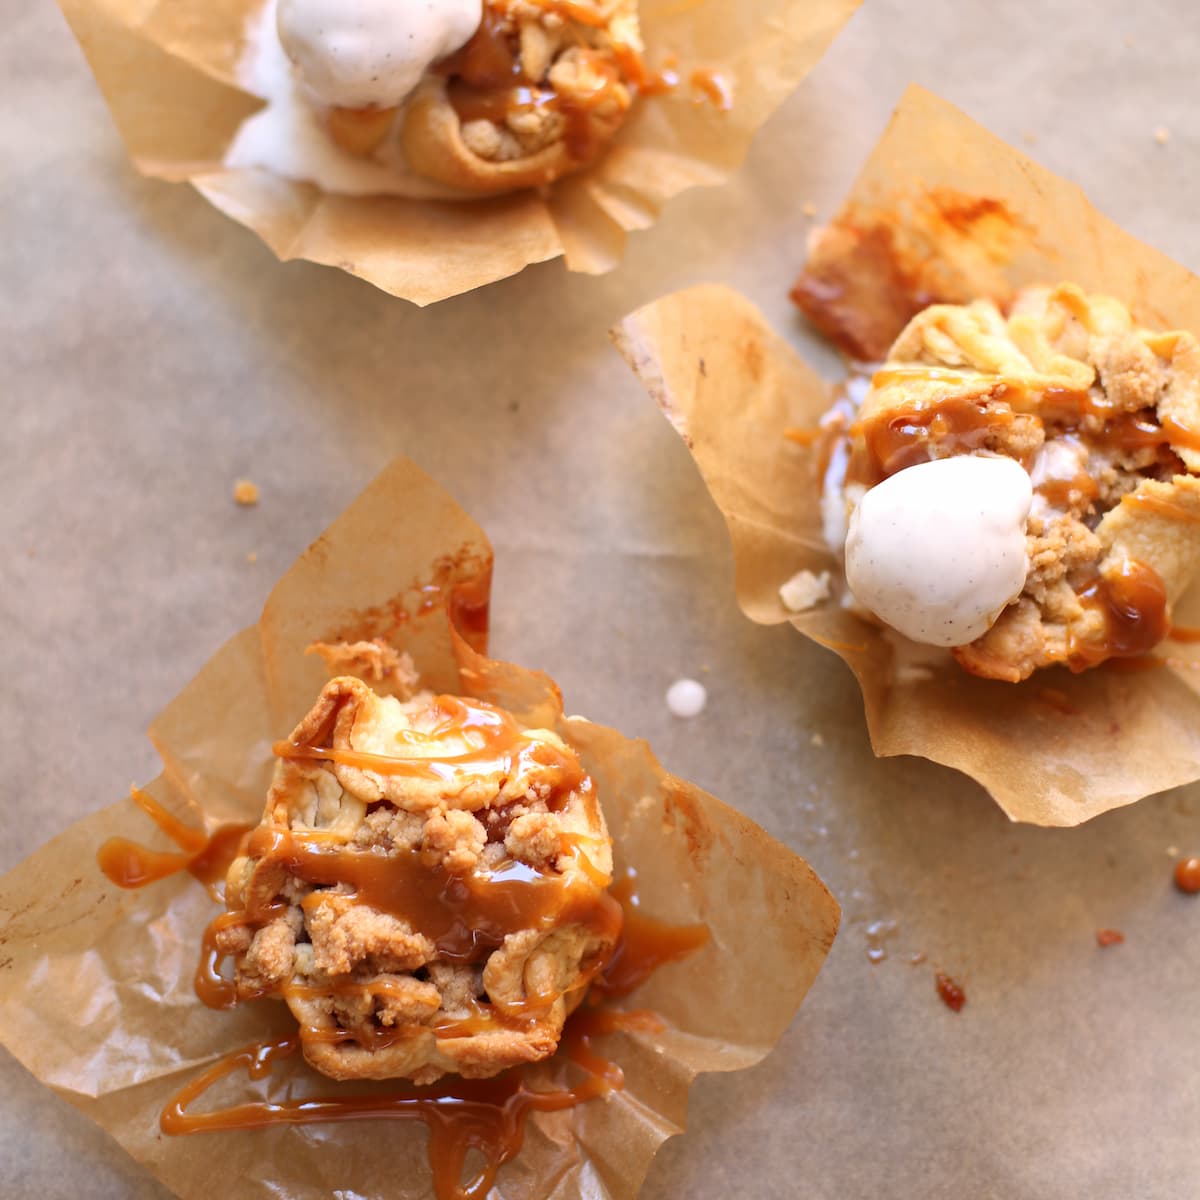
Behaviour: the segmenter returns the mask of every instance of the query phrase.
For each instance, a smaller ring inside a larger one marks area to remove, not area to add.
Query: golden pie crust
[[[216,936],[218,952],[233,959],[239,997],[282,996],[299,1023],[305,1057],[318,1070],[337,1079],[407,1078],[423,1085],[448,1072],[476,1078],[547,1057],[555,1051],[564,1022],[612,951],[620,928],[619,907],[604,893],[612,876],[611,844],[593,787],[573,751],[553,731],[524,729],[509,714],[478,701],[420,693],[409,699],[379,695],[361,680],[346,676],[331,680],[282,750],[260,825],[228,872],[226,902],[231,914]],[[376,906],[361,891],[360,869],[383,881],[381,896],[398,876],[420,886],[423,905],[442,903],[436,897],[473,888],[485,897],[515,896],[519,913],[501,912],[505,934],[476,942],[477,933],[459,929],[454,946],[441,941],[419,911]],[[521,881],[530,882],[541,898],[523,926]],[[399,756],[412,770],[374,769]],[[305,861],[322,864],[318,883]]]

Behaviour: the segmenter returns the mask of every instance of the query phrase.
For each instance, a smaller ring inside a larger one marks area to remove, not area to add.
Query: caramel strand
[[[1067,663],[1071,671],[1082,671],[1109,659],[1142,659],[1166,637],[1170,628],[1165,587],[1161,578],[1152,567],[1136,560],[1125,560],[1115,572],[1097,579],[1078,593],[1084,606],[1100,612],[1104,620],[1104,634],[1098,641],[1073,641]]]
[[[233,824],[219,826],[211,835],[182,822],[144,791],[131,787],[130,797],[178,847],[179,851],[159,851],[122,837],[114,837],[105,841],[97,852],[97,863],[107,878],[117,886],[127,889],[136,889],[186,870],[204,884],[215,902],[222,900],[216,884],[223,879],[245,836],[254,826]]]

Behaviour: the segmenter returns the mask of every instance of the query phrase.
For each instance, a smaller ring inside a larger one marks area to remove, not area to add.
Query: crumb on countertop
[[[256,552],[251,551],[246,553],[245,557],[245,561],[250,564],[256,563],[258,557]]]
[[[811,202],[806,202],[802,207],[802,212],[805,217],[810,219],[815,217],[817,212],[816,205]]]
[[[1096,931],[1096,940],[1099,947],[1106,948],[1115,945],[1122,944],[1125,940],[1123,935],[1119,930],[1108,928],[1101,928]]]
[[[1170,132],[1168,128],[1164,126],[1158,126],[1154,132],[1154,139],[1160,145],[1166,145],[1170,138]]]
[[[242,506],[249,506],[257,504],[259,500],[259,488],[252,481],[245,479],[240,479],[235,482],[233,496],[236,503]]]

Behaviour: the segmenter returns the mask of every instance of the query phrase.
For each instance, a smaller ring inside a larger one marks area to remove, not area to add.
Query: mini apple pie
[[[445,0],[417,5],[388,0],[278,0],[277,27],[280,43],[293,64],[307,99],[321,111],[330,137],[349,154],[386,160],[398,151],[406,168],[420,177],[468,193],[495,193],[544,185],[593,161],[625,120],[642,79],[637,0]]]
[[[407,1078],[424,1085],[447,1073],[479,1078],[553,1055],[565,1020],[612,953],[622,925],[621,907],[607,892],[612,872],[611,844],[593,784],[574,751],[550,730],[524,728],[512,715],[483,701],[421,692],[409,699],[380,695],[354,677],[332,679],[288,740],[275,746],[279,760],[262,819],[228,873],[225,914],[212,926],[216,953],[233,959],[239,998],[283,997],[298,1021],[305,1058],[318,1070],[337,1079]]]
[[[1142,656],[1168,634],[1171,607],[1200,569],[1200,347],[1192,334],[1141,329],[1119,301],[1063,284],[1020,291],[1006,315],[990,301],[928,307],[913,318],[896,340],[856,411],[836,407],[823,424],[834,434],[823,499],[827,542],[845,556],[846,580],[856,606],[916,641],[948,647],[967,672],[1014,683],[1057,663],[1079,672],[1114,657]]]

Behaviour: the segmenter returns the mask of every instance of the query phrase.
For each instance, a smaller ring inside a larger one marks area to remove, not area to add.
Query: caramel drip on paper
[[[295,1036],[251,1046],[220,1059],[169,1100],[160,1117],[161,1129],[171,1135],[254,1129],[286,1124],[307,1124],[379,1119],[423,1122],[429,1131],[429,1157],[437,1200],[480,1200],[489,1193],[500,1167],[518,1153],[523,1143],[527,1117],[533,1112],[560,1112],[624,1087],[621,1068],[593,1048],[592,1039],[611,1032],[659,1031],[663,1023],[651,1012],[584,1008],[572,1016],[563,1034],[558,1055],[582,1077],[573,1085],[542,1089],[531,1086],[522,1070],[513,1070],[489,1080],[452,1079],[427,1088],[409,1088],[381,1094],[339,1094],[278,1102],[254,1101],[207,1113],[193,1114],[188,1110],[211,1086],[240,1068],[252,1081],[265,1078],[276,1063],[295,1055],[301,1040]],[[481,1153],[486,1163],[474,1178],[463,1182],[467,1154],[473,1149]]]
[[[206,886],[215,901],[222,901],[216,885],[224,878],[230,864],[237,855],[242,839],[254,826],[232,824],[219,827],[210,835],[180,821],[144,791],[131,787],[131,798],[178,847],[178,851],[159,851],[122,837],[109,838],[97,851],[97,862],[105,876],[117,886],[128,889],[138,888],[185,870]]]

